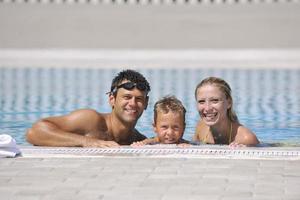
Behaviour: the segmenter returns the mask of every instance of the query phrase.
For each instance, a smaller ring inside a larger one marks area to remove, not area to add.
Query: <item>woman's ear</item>
[[[230,109],[232,106],[232,99],[230,98],[227,99],[228,102],[227,109]]]

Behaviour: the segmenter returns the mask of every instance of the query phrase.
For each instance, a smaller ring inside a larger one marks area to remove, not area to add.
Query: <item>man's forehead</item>
[[[123,88],[119,88],[118,91],[119,94],[122,95],[129,95],[137,97],[146,97],[147,95],[148,94],[144,91],[142,91],[134,87],[133,89],[129,90]]]

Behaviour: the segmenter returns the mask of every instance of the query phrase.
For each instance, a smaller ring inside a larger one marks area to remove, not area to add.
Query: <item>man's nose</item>
[[[129,101],[130,105],[136,105],[137,103],[137,99],[134,97],[132,97]]]

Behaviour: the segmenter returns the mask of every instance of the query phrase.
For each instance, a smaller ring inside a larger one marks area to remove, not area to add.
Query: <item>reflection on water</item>
[[[183,102],[187,109],[187,125],[184,138],[190,140],[193,134],[195,125],[199,117],[196,109],[194,97],[194,89],[198,82],[208,76],[219,76],[226,80],[232,86],[235,109],[242,123],[253,130],[264,144],[293,146],[300,144],[300,70],[268,70],[206,69],[139,69],[150,82],[151,87],[149,107],[145,112],[139,122],[137,128],[149,137],[154,135],[152,130],[153,106],[156,100],[167,94],[174,94]],[[115,69],[78,69],[38,68],[0,68],[0,133],[8,133],[15,137],[19,144],[27,144],[24,140],[24,132],[34,122],[42,117],[65,114],[75,109],[82,108],[92,108],[102,112],[111,112],[105,93],[109,90],[112,79],[119,70]]]

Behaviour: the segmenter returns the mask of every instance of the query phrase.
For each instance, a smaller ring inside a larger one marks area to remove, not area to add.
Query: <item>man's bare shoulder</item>
[[[132,139],[133,141],[132,142],[142,141],[143,140],[148,138],[137,130],[135,128],[134,133],[135,131],[133,138]]]
[[[107,114],[103,113],[100,113],[93,109],[77,109],[79,110],[72,111],[69,115],[69,116],[78,117],[84,117],[86,119],[99,119],[103,118],[104,119]]]

